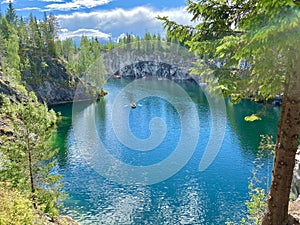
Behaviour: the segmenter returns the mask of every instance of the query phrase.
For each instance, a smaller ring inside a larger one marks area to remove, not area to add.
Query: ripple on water
[[[212,165],[206,171],[199,173],[198,166],[209,137],[210,119],[209,108],[202,93],[193,86],[189,92],[194,96],[201,96],[194,100],[199,112],[200,126],[200,134],[199,143],[193,157],[183,169],[169,179],[157,184],[149,186],[127,186],[114,183],[96,173],[82,155],[90,147],[88,142],[75,144],[72,124],[64,124],[63,130],[67,133],[62,156],[66,157],[60,163],[59,173],[64,174],[63,183],[65,184],[64,189],[70,196],[64,202],[67,213],[83,224],[100,224],[107,225],[122,224],[138,225],[143,224],[156,225],[160,224],[171,225],[191,224],[200,225],[223,224],[227,220],[238,222],[245,209],[244,202],[247,197],[248,176],[251,176],[252,161],[255,157],[255,151],[259,142],[260,129],[276,131],[276,122],[266,119],[255,123],[250,126],[244,122],[243,116],[251,110],[257,111],[258,106],[247,103],[241,106],[230,106],[228,113],[228,123],[224,140],[221,150]],[[131,123],[137,127],[134,132],[138,137],[147,138],[149,131],[148,126],[151,116],[159,116],[164,118],[168,126],[168,131],[164,149],[147,152],[139,155],[133,151],[129,150],[116,140],[111,124],[111,111],[114,97],[123,86],[114,84],[122,81],[113,81],[113,84],[109,83],[106,89],[109,93],[104,101],[96,104],[104,104],[99,106],[99,116],[95,119],[98,133],[105,145],[109,146],[113,156],[127,163],[131,163],[135,165],[149,165],[165,158],[172,152],[168,147],[177,145],[171,141],[178,141],[180,136],[180,124],[173,122],[179,119],[178,114],[164,102],[158,99],[153,99],[151,104],[144,99],[131,116]],[[82,116],[89,115],[87,107]],[[173,92],[172,96],[176,101],[180,101]],[[76,124],[80,127],[85,124]],[[271,109],[267,112],[273,114]],[[88,134],[82,134],[89,138]]]

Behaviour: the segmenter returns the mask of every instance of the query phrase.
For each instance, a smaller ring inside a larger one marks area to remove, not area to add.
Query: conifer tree
[[[69,59],[73,53],[73,42],[71,38],[68,38],[64,40],[61,43],[62,47],[61,48],[61,56],[67,61],[69,61]]]
[[[7,41],[6,40],[5,56],[6,56],[3,61],[3,65],[2,68],[4,73],[7,77],[10,80],[17,83],[21,80],[20,67],[19,46],[19,38],[15,29],[11,27],[9,31],[9,37]]]
[[[17,25],[18,19],[17,15],[13,6],[12,1],[9,1],[8,6],[8,7],[5,17],[8,23],[9,23],[13,25]]]
[[[300,69],[299,65],[300,57],[300,30],[299,1],[282,0],[242,1],[243,0],[225,1],[221,0],[189,1],[187,10],[192,14],[192,21],[199,23],[195,26],[179,25],[165,17],[161,17],[169,35],[186,44],[191,50],[196,52],[203,59],[193,71],[216,85],[212,88],[220,88],[225,95],[230,95],[233,100],[242,98],[269,99],[278,94],[284,93],[282,102],[280,120],[278,124],[278,129],[271,185],[266,212],[262,224],[282,225],[287,223],[288,213],[289,196],[295,161],[295,155],[299,144],[300,122]],[[212,76],[208,77],[203,74],[203,68],[210,66]],[[241,67],[241,62],[245,60],[250,63],[251,67],[245,68]],[[223,62],[222,68],[215,65],[215,59]]]
[[[9,119],[12,124],[12,135],[6,134],[0,137],[1,142],[0,149],[3,158],[2,165],[0,172],[0,180],[10,183],[14,189],[15,188],[31,199],[34,207],[51,215],[57,215],[58,212],[55,206],[59,194],[58,190],[62,187],[58,183],[60,176],[51,174],[50,170],[57,164],[53,159],[58,150],[52,150],[52,145],[51,138],[55,130],[56,116],[53,110],[48,111],[47,106],[38,102],[36,96],[31,92],[27,100],[22,100],[21,103],[10,102],[7,97],[1,95],[2,101],[1,116]]]
[[[6,40],[7,40],[9,36],[9,32],[10,26],[8,23],[6,18],[4,17],[0,19],[0,29],[1,33]]]
[[[53,13],[50,13],[50,15],[48,17],[45,12],[44,19],[44,24],[45,28],[44,32],[45,42],[47,46],[48,51],[52,57],[57,55],[57,51],[55,43],[55,41],[57,38],[57,32],[59,29],[59,27],[57,19]]]
[[[86,36],[82,36],[80,43],[80,49],[78,66],[78,70],[79,76],[83,76],[86,74],[84,74],[91,64],[92,63],[91,50],[91,44],[87,37]]]

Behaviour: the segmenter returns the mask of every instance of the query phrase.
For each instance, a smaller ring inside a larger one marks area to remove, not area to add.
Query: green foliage
[[[262,156],[260,157],[265,157],[269,155],[273,155],[274,153],[275,144],[272,136],[266,135],[260,135],[261,139],[260,145],[259,146],[259,153],[258,155]]]
[[[65,41],[60,42],[61,46],[61,55],[65,60],[69,61],[69,58],[74,54],[73,49],[74,44],[71,38],[68,38],[64,40]]]
[[[118,43],[111,41],[101,45],[97,38],[89,38],[85,36],[82,36],[79,49],[71,38],[66,39],[62,41],[56,41],[57,49],[60,49],[59,55],[65,60],[68,70],[75,73],[80,77],[84,77],[86,81],[103,88],[106,79],[105,74],[105,69],[102,55],[111,50],[115,48],[121,49],[128,50],[136,50],[139,52],[137,54],[158,51],[164,51],[168,52],[172,51],[176,54],[176,49],[170,48],[170,46],[166,46],[162,41],[163,41],[160,35],[152,35],[147,32],[142,38],[131,34],[127,34],[118,40]],[[173,38],[171,42],[178,43],[177,39]]]
[[[18,16],[17,18],[16,12],[13,6],[12,1],[9,1],[8,6],[8,7],[5,17],[8,23],[15,25],[16,25],[18,21]]]
[[[266,190],[269,186],[268,181],[269,178],[267,177],[262,180],[258,179],[256,175],[263,166],[264,165],[263,160],[268,159],[273,155],[273,150],[275,145],[273,141],[273,137],[268,135],[261,135],[261,141],[258,150],[257,155],[254,162],[255,168],[253,172],[253,177],[251,178],[248,186],[249,190],[249,199],[245,203],[247,207],[247,216],[242,218],[239,224],[242,225],[257,225],[261,224],[262,219],[264,215],[267,204],[267,197]],[[266,182],[266,189],[262,188],[261,182],[265,180]],[[229,221],[224,224],[234,224]]]
[[[249,186],[249,195],[250,199],[246,201],[247,210],[248,212],[247,219],[244,218],[245,224],[253,224],[257,225],[261,224],[262,219],[264,215],[267,204],[267,196],[266,191],[269,187],[268,177],[263,178],[263,180],[257,179],[256,175],[263,166],[262,160],[269,159],[273,154],[274,149],[275,145],[272,136],[266,135],[261,135],[261,141],[258,150],[257,156],[254,162],[255,166],[255,170],[253,172],[253,176],[250,181]],[[262,181],[266,181],[267,182],[263,185],[267,185],[265,189],[261,187],[260,188]],[[269,167],[271,165],[268,165],[268,169]],[[268,173],[269,175],[269,170]]]
[[[262,219],[264,215],[265,210],[267,205],[267,196],[264,189],[257,187],[255,188],[253,184],[251,182],[249,185],[249,193],[250,199],[246,201],[246,204],[249,215],[247,216],[247,220],[244,218],[241,223],[244,224],[253,224],[257,225],[261,224]],[[252,221],[248,223],[246,221]]]
[[[85,71],[85,80],[91,84],[100,88],[100,89],[104,87],[106,80],[106,71],[104,66],[103,59],[100,55],[98,58],[94,60],[93,64],[91,64],[89,68]]]
[[[56,18],[52,12],[48,17],[46,13],[45,12],[44,16],[44,20],[42,24],[43,36],[44,36],[45,44],[50,55],[52,56],[56,56],[57,54],[57,48],[55,44],[55,41],[57,37],[57,32],[59,28],[58,22]]]
[[[12,225],[10,224],[18,225],[22,225],[27,224],[25,225],[34,224],[38,224],[37,220],[39,216],[32,206],[32,202],[17,191],[16,190],[12,191],[7,185],[4,185],[0,183],[0,224],[3,225]]]
[[[299,51],[299,38],[300,33],[299,24],[299,8],[294,1],[247,1],[235,0],[230,2],[221,0],[210,0],[208,1],[188,1],[188,6],[187,11],[193,15],[192,21],[199,23],[193,27],[189,26],[179,25],[165,17],[159,17],[163,22],[169,36],[174,37],[189,47],[191,51],[195,51],[201,59],[193,72],[203,75],[203,66],[209,67],[212,71],[209,77],[203,77],[208,81],[214,83],[218,83],[218,87],[213,88],[221,88],[225,95],[235,94],[239,98],[243,98],[253,96],[256,100],[261,99],[268,99],[283,92],[283,86],[289,79],[292,63],[289,63]],[[248,62],[249,66],[241,67],[240,61]],[[216,66],[216,61],[223,62],[221,67]]]
[[[16,31],[12,28],[10,28],[8,39],[6,42],[6,46],[5,50],[6,56],[3,61],[4,61],[2,67],[3,71],[8,78],[13,81],[15,82],[19,82],[21,78],[20,75],[20,58],[18,52],[19,54],[19,40]]]
[[[90,41],[86,36],[82,36],[79,49],[77,49],[76,44],[69,38],[60,42],[61,43],[57,42],[57,44],[61,50],[60,54],[67,63],[67,67],[69,71],[73,72],[80,77],[84,78],[85,81],[90,83],[101,88],[104,86],[106,79],[106,73],[104,64],[103,59],[101,55],[101,51],[102,47],[98,40],[93,38]]]
[[[21,92],[22,95],[26,96],[28,94],[25,86],[23,85],[18,84],[14,86],[15,89]]]
[[[258,116],[259,115],[253,114],[249,116],[247,116],[243,119],[245,119],[245,121],[251,122],[255,121],[260,120],[262,119]]]
[[[39,103],[33,93],[30,93],[27,101],[24,100],[20,103],[10,103],[8,99],[3,96],[2,118],[8,117],[12,124],[12,136],[7,134],[0,137],[1,143],[0,149],[3,160],[0,180],[11,183],[12,188],[17,188],[20,192],[28,194],[37,208],[53,216],[57,214],[54,203],[56,203],[59,196],[59,191],[61,186],[58,182],[61,176],[53,175],[49,171],[57,164],[53,159],[58,150],[53,150],[52,145],[51,138],[55,129],[56,116],[53,110],[48,111],[47,106]]]
[[[57,45],[60,44],[60,47],[57,48],[61,50],[60,55],[67,63],[66,65],[68,70],[77,74],[78,76],[78,50],[76,45],[71,38],[68,38],[60,42],[57,42]]]
[[[57,48],[55,42],[57,35],[57,20],[53,14],[45,15],[44,21],[39,21],[31,14],[28,20],[24,20],[16,15],[12,2],[9,2],[7,11],[4,17],[0,16],[0,68],[1,76],[19,91],[21,92],[24,98],[21,102],[13,101],[1,94],[1,99],[0,116],[10,123],[8,132],[0,135],[0,153],[1,157],[0,180],[0,187],[3,183],[10,184],[0,188],[0,224],[41,224],[37,221],[33,221],[37,215],[34,208],[45,213],[50,216],[54,216],[58,215],[58,210],[57,206],[58,200],[62,197],[60,180],[61,176],[54,175],[50,172],[56,165],[55,156],[58,150],[53,148],[52,136],[56,129],[56,116],[53,110],[48,110],[47,106],[38,102],[36,96],[32,93],[28,94],[25,88],[22,84],[29,78],[39,78],[44,75],[41,71],[45,71],[50,60],[57,56]]]
[[[93,60],[91,54],[91,44],[89,40],[86,36],[83,36],[80,42],[79,63],[78,61],[78,72],[80,76],[84,76],[86,71],[93,62]]]
[[[39,28],[38,22],[35,16],[34,18],[32,14],[30,14],[29,26],[31,39],[29,43],[30,43],[31,46],[37,49],[41,49],[43,47],[42,44],[42,36],[41,32]]]
[[[197,22],[196,27],[180,25],[166,17],[160,17],[170,37],[174,37],[188,45],[190,50],[198,54],[199,59],[194,72],[199,74],[210,86],[214,86],[209,90],[221,89],[226,96],[234,95],[235,102],[242,98],[252,98],[256,100],[268,100],[277,95],[284,93],[282,104],[282,114],[279,122],[278,141],[283,144],[276,149],[273,174],[273,180],[265,216],[262,224],[282,224],[288,216],[287,206],[289,199],[287,198],[293,170],[289,167],[282,167],[278,162],[284,158],[284,164],[293,164],[294,157],[297,149],[299,132],[300,127],[298,122],[290,123],[291,119],[298,119],[296,115],[299,101],[300,74],[299,70],[300,52],[300,5],[298,1],[284,0],[277,1],[273,0],[261,0],[245,1],[239,0],[227,1],[221,0],[193,1],[189,0],[187,10],[193,16],[192,21]],[[202,67],[207,67],[211,69],[209,76],[203,74]],[[241,66],[241,61],[247,62],[246,66]],[[278,178],[285,174],[283,179]]]
[[[19,19],[11,2],[9,2],[7,11],[5,17],[0,17],[0,66],[5,78],[15,85],[19,83],[22,80],[40,78],[42,69],[45,69],[45,64],[39,62],[45,58],[57,57],[57,49],[54,41],[57,39],[57,33],[58,25],[56,17],[51,13],[48,17],[45,13],[44,21],[40,21],[30,13],[29,19],[26,23],[21,16]]]

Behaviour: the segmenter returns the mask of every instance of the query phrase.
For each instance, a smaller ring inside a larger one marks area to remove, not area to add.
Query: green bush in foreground
[[[51,170],[56,164],[54,157],[59,150],[53,150],[52,136],[56,130],[56,116],[53,110],[49,111],[47,106],[38,102],[34,93],[29,93],[26,100],[22,100],[20,103],[16,102],[12,102],[6,97],[2,95],[2,108],[0,109],[1,117],[8,119],[11,123],[11,134],[5,134],[0,137],[0,152],[2,160],[0,171],[0,181],[10,184],[11,188],[18,191],[30,200],[34,208],[52,217],[58,216],[58,211],[56,203],[60,196],[60,191],[61,185],[59,182],[60,176],[51,174]]]
[[[38,216],[37,212],[33,209],[33,206],[31,201],[18,192],[9,190],[7,187],[1,187],[0,185],[0,224],[3,225],[10,225],[12,224],[17,225],[38,224],[37,222]]]

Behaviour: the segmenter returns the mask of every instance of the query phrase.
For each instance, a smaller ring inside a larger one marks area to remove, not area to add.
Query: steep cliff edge
[[[18,90],[11,85],[8,81],[4,81],[0,75],[0,94],[2,94],[9,98],[12,101],[20,101],[27,98],[20,90]],[[0,95],[0,135],[7,134],[11,134],[11,126],[10,122],[8,118],[4,118],[1,116],[2,98]]]
[[[22,83],[26,86],[19,85],[14,85],[8,81],[7,82],[6,75],[0,70],[0,94],[3,94],[12,101],[20,101],[27,98],[25,87],[26,87],[27,91],[34,91],[40,102],[44,102],[49,105],[72,102],[76,92],[76,100],[88,100],[98,98],[101,94],[101,90],[99,90],[95,87],[88,84],[81,80],[76,76],[68,72],[64,63],[57,57],[53,58],[48,54],[45,53],[41,55],[35,54],[31,51],[26,54],[29,60],[27,68],[22,72]],[[0,134],[9,133],[11,132],[9,119],[5,118],[2,118],[0,114]],[[1,98],[0,100],[0,112],[1,110]]]
[[[296,161],[294,169],[294,173],[292,182],[291,187],[291,194],[294,199],[297,199],[294,201],[289,203],[289,225],[295,225],[300,224],[300,147],[299,145],[298,150],[296,156]]]
[[[30,65],[27,69],[23,71],[22,75],[22,79],[26,84],[26,89],[29,91],[34,91],[40,102],[44,102],[51,105],[56,104],[64,103],[73,101],[76,92],[76,99],[81,100],[85,100],[97,98],[100,92],[97,88],[88,84],[81,80],[76,76],[67,71],[66,67],[63,61],[56,57],[51,57],[50,55],[44,54],[40,57],[37,57],[29,51],[28,56]]]
[[[51,72],[57,72],[54,76],[48,73],[49,79],[31,83],[26,81],[28,90],[33,90],[40,99],[40,100],[49,104],[61,103],[64,101],[72,101],[73,99],[76,88],[79,87],[77,91],[82,100],[92,98],[97,91],[96,88],[84,83],[74,76],[68,75],[62,64],[60,64],[58,60],[52,60],[57,63],[49,63],[49,68],[51,68]],[[4,201],[3,196],[10,204],[10,210],[17,210],[20,215],[22,224],[29,224],[28,220],[25,223],[22,219],[24,214],[20,211],[20,207],[25,211],[26,219],[33,220],[32,224],[39,224],[58,225],[69,224],[77,225],[78,223],[68,216],[58,216],[52,219],[42,212],[33,209],[32,204],[28,199],[22,196],[19,198],[14,198],[17,193],[13,190],[9,190],[6,186],[4,189],[10,193],[10,195],[6,194],[1,195],[3,192],[1,189],[1,182],[0,182],[0,202],[5,202],[1,210],[5,220],[11,220],[17,223],[16,218],[10,212],[8,206],[9,204]],[[14,127],[12,123],[11,118],[2,113],[4,113],[3,100],[7,98],[14,103],[20,104],[21,101],[29,102],[31,100],[24,86],[20,85],[16,85],[11,83],[5,79],[6,76],[0,70],[0,135],[7,135],[9,139],[4,139],[5,141],[10,140],[14,141]],[[73,86],[61,86],[69,78],[73,78]],[[46,81],[49,86],[47,90],[40,90],[44,87],[39,87],[39,84],[44,85]],[[28,201],[28,207],[23,206],[24,201]],[[3,165],[1,162],[1,151],[0,154],[0,170]],[[1,140],[0,145],[4,144],[3,140]],[[60,68],[63,72],[59,73]]]
[[[11,85],[10,82],[6,81],[5,82],[2,78],[1,80],[1,75],[0,78],[0,94],[3,94],[10,98],[11,100],[15,100],[19,101],[25,97],[20,90],[18,90]],[[1,104],[0,106],[1,108]]]

